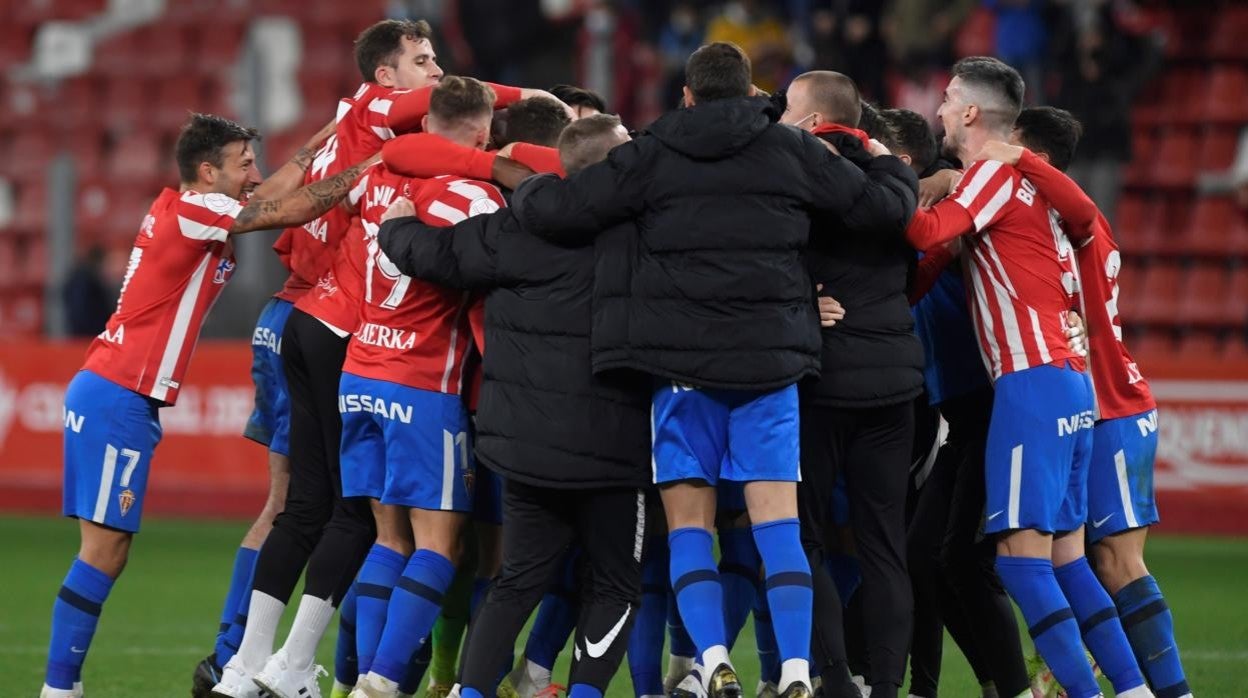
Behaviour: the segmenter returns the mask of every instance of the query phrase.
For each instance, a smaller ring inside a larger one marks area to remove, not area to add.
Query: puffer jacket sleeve
[[[888,232],[903,233],[917,205],[918,180],[913,171],[894,156],[873,157],[861,170],[849,160],[830,152],[816,138],[803,134],[803,144],[808,152],[805,161],[812,208],[835,215],[842,220],[846,232],[878,234]]]
[[[529,177],[516,191],[512,200],[512,209],[524,228],[553,243],[564,245],[587,244],[601,231],[638,215],[644,207],[646,185],[652,175],[647,169],[647,151],[655,145],[644,139],[621,144],[612,150],[605,161],[594,164],[563,180],[553,176]]]
[[[425,224],[415,217],[393,219],[383,223],[378,234],[378,241],[384,253],[403,274],[451,288],[476,290],[497,287],[500,280],[498,265],[499,259],[496,248],[500,233],[511,215],[508,209],[491,214],[474,216],[451,227],[436,227]]]

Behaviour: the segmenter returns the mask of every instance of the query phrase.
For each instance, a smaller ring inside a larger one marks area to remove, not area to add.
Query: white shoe
[[[708,693],[703,682],[702,669],[699,665],[695,664],[691,670],[668,694],[676,698],[708,698]]]
[[[252,674],[247,671],[237,653],[223,668],[220,681],[213,687],[211,695],[217,698],[262,698],[262,692],[252,679]]]
[[[305,668],[292,667],[285,649],[280,649],[266,662],[263,669],[253,677],[254,684],[278,698],[322,698],[317,676],[328,676],[324,668],[318,665],[311,665]]]
[[[397,683],[370,671],[356,686],[348,698],[397,698],[399,692]]]
[[[688,675],[693,668],[695,664],[693,657],[685,657],[677,655],[669,655],[666,675],[664,681],[664,689],[666,693],[670,694]]]
[[[46,684],[42,686],[40,698],[83,698],[83,686],[82,682],[75,682],[70,690],[52,688]]]
[[[870,698],[871,691],[870,686],[866,685],[865,677],[858,675],[851,676],[853,682],[858,688],[863,698]]]
[[[756,696],[759,698],[778,698],[779,694],[777,685],[773,683],[760,680],[756,689]]]

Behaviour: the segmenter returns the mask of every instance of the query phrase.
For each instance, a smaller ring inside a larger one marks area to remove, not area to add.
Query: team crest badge
[[[236,262],[226,259],[222,259],[217,266],[213,278],[213,283],[219,285],[225,284],[230,278],[236,266]]]
[[[467,493],[471,495],[475,486],[475,471],[471,470],[466,470],[463,474],[464,482]]]
[[[124,489],[118,496],[120,512],[123,517],[127,515],[135,502],[135,496],[132,490],[128,489]]]

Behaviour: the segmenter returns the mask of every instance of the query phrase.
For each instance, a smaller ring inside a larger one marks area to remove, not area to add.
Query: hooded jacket
[[[636,238],[598,247],[593,346],[594,371],[627,368],[706,388],[773,390],[819,373],[821,344],[813,288],[802,258],[811,233],[811,214],[818,210],[841,221],[837,231],[875,231],[911,216],[917,183],[912,174],[899,178],[897,168],[878,166],[892,157],[877,158],[864,171],[828,151],[818,140],[800,130],[776,124],[777,113],[766,98],[721,99],[667,114],[637,138],[614,149],[606,161],[589,167],[567,180],[533,177],[517,190],[512,210],[527,230],[562,244],[574,244],[625,220],[635,222]]]

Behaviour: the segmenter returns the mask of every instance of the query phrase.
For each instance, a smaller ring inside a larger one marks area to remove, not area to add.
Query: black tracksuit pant
[[[908,401],[896,405],[865,408],[834,408],[806,405],[801,410],[801,480],[798,497],[804,547],[809,558],[814,587],[814,647],[816,656],[823,659],[824,693],[829,698],[858,695],[847,679],[842,603],[832,579],[823,564],[824,551],[832,547],[826,539],[828,523],[833,520],[832,493],[837,477],[844,477],[849,504],[849,520],[862,573],[861,594],[868,666],[867,679],[875,696],[894,697],[903,681],[912,623],[912,595],[905,557],[905,507],[914,428],[913,404]]]
[[[375,537],[375,523],[366,498],[343,498],[339,454],[342,424],[338,406],[339,380],[348,342],[311,316],[295,308],[290,315],[283,334],[281,349],[290,398],[290,480],[284,511],[278,515],[257,559],[253,588],[281,600],[289,599],[306,564],[305,594],[332,600],[335,606],[342,600]]]
[[[1019,695],[1029,687],[1014,610],[994,570],[995,543],[980,534],[985,497],[984,456],[993,400],[992,388],[987,388],[943,402],[939,407],[950,428],[929,479],[924,483],[910,528],[908,546],[916,599],[921,603],[934,605],[981,681],[992,680],[1001,696]],[[922,696],[934,695],[939,675],[939,657],[912,657],[912,693]]]
[[[562,568],[569,546],[576,542],[581,548],[579,589],[581,602],[570,683],[591,685],[605,692],[625,653],[631,629],[641,597],[641,559],[646,527],[646,496],[643,489],[613,488],[571,490],[539,487],[505,479],[503,494],[503,569],[471,621],[461,671],[461,683],[488,695],[511,655],[517,638],[531,613]]]

